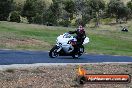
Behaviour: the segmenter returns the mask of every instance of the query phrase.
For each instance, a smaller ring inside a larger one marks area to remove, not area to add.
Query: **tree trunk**
[[[95,27],[99,27],[99,19],[100,21],[99,17],[99,14],[100,13],[96,12],[96,18]]]
[[[116,23],[120,22],[119,21],[119,17],[120,16],[116,15]]]

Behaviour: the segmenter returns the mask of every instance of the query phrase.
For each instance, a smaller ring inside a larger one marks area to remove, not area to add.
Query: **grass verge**
[[[55,43],[56,37],[65,32],[67,32],[70,30],[75,30],[75,28],[56,27],[52,26],[53,27],[42,26],[44,25],[26,24],[19,23],[3,22],[1,20],[0,25],[0,48],[3,49],[10,49],[35,50],[50,50],[51,48]],[[126,24],[116,25],[112,26],[108,25],[102,25],[98,28],[86,28],[86,33],[90,39],[90,43],[84,46],[87,53],[96,54],[102,54],[119,55],[123,55],[132,56],[132,25],[131,21]],[[125,26],[123,25],[128,26],[129,31],[128,33],[122,32],[120,26]]]

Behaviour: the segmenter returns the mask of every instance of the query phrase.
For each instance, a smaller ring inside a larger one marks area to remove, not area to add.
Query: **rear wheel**
[[[58,47],[56,45],[50,50],[49,55],[51,58],[56,58],[58,56],[57,49],[58,51]]]
[[[84,46],[80,46],[78,50],[78,54],[73,54],[72,57],[75,58],[79,58],[84,52]]]
[[[84,46],[83,45],[79,47],[79,56],[81,56],[84,52]]]

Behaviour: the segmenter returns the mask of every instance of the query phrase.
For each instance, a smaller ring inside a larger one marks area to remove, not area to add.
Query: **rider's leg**
[[[78,41],[75,46],[74,44],[74,49],[75,55],[78,55],[80,43]]]

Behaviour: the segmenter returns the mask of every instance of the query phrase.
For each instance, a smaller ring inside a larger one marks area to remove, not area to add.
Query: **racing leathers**
[[[74,48],[75,54],[78,54],[79,48],[83,43],[85,38],[86,38],[86,35],[84,29],[80,31],[80,29],[78,29],[74,31],[69,31],[69,34],[76,34],[75,39],[76,37],[77,41],[75,45],[74,46],[75,50]]]

